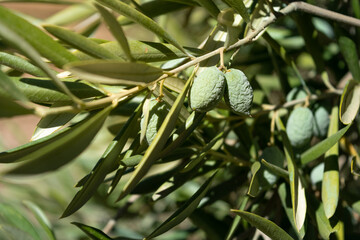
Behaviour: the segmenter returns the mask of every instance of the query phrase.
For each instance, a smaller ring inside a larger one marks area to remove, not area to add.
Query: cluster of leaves
[[[304,2],[271,1],[195,0],[191,1],[173,0],[135,1],[104,0],[72,2],[66,1],[43,1],[49,3],[71,4],[46,20],[32,19],[0,5],[0,90],[1,118],[29,114],[38,114],[41,118],[30,143],[0,153],[0,162],[11,166],[3,175],[19,176],[41,174],[58,170],[84,151],[99,132],[109,131],[114,137],[91,171],[76,183],[77,192],[64,211],[62,217],[67,217],[75,213],[102,190],[102,194],[121,204],[110,203],[120,209],[114,220],[129,219],[129,205],[140,204],[144,216],[152,216],[151,224],[147,228],[115,237],[121,239],[154,238],[172,229],[181,240],[196,233],[206,239],[258,238],[287,239],[329,239],[331,234],[340,239],[359,236],[357,217],[360,212],[360,206],[356,168],[359,161],[360,120],[358,113],[360,102],[360,71],[357,46],[353,43],[360,39],[359,20],[350,16],[360,17],[358,1],[342,2],[329,1],[319,8]],[[249,117],[236,115],[223,103],[205,114],[192,111],[188,103],[188,93],[198,68],[214,66],[240,69],[245,72],[254,90],[254,104]],[[309,145],[302,149],[293,149],[286,134],[285,123],[294,106],[327,102],[331,107],[328,135],[323,138],[314,137]],[[37,240],[39,236],[26,219],[10,206],[3,204],[0,216],[1,236],[7,236],[14,228],[16,233]],[[151,113],[149,103],[153,96],[167,104],[170,109],[150,145],[145,141],[146,125]],[[140,27],[148,29],[158,41],[128,40],[126,30]],[[85,223],[74,223],[93,239],[111,239],[106,233]],[[50,239],[56,239],[51,226],[38,208],[27,202]],[[102,22],[106,24],[116,41],[91,38]],[[285,97],[290,90],[300,85],[307,91],[307,97],[286,102]],[[188,218],[193,223],[181,228],[173,228]],[[294,12],[298,10],[333,19],[328,21],[308,14]],[[76,24],[73,31],[67,26]],[[159,209],[155,203],[164,204]]]

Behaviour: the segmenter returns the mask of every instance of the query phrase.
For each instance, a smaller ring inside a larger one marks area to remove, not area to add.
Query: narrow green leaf
[[[142,143],[145,137],[148,124],[149,120],[150,110],[150,102],[151,94],[150,92],[147,96],[143,105],[142,111],[142,115],[141,117],[142,119],[140,124],[141,124],[140,130],[141,128],[140,135],[140,142]]]
[[[338,155],[339,157],[338,143],[337,143],[329,149],[325,154],[324,165],[324,172],[322,184],[322,201],[324,205],[325,214],[328,219],[333,216],[336,210],[338,202],[339,196],[339,176]],[[334,106],[331,113],[331,119],[328,132],[329,137],[334,134],[338,131],[338,107]]]
[[[84,19],[96,13],[96,9],[90,4],[89,4],[87,0],[86,2],[77,4],[74,4],[64,9],[53,14],[48,18],[43,21],[47,24],[60,25],[67,25]]]
[[[257,173],[260,169],[261,167],[261,163],[257,161],[253,163],[251,167],[251,172],[252,176],[249,188],[247,194],[252,197],[256,197],[259,191],[260,185],[257,175]]]
[[[121,14],[134,21],[148,29],[153,32],[160,37],[164,39],[176,47],[183,52],[186,53],[185,49],[173,38],[153,20],[135,9],[130,6],[129,5],[119,1],[105,0],[95,0],[98,2],[112,9]]]
[[[92,56],[97,58],[110,59],[117,59],[120,57],[118,57],[114,54],[95,42],[89,39],[84,36],[69,30],[65,28],[53,25],[43,25],[44,29],[45,29],[50,33],[59,39],[79,50]]]
[[[187,119],[192,118],[193,120],[189,126],[186,126],[188,122],[187,120],[184,125],[184,127],[182,127],[178,128],[179,136],[163,150],[162,151],[160,155],[162,157],[172,153],[179,147],[180,147],[183,142],[194,132],[197,126],[201,124],[203,118],[205,117],[206,113],[199,113],[194,111],[189,117],[190,118]]]
[[[76,113],[63,113],[59,114],[49,115],[44,117],[39,121],[30,141],[34,141],[47,136],[53,133],[58,130],[66,124],[73,118],[78,114]],[[61,103],[56,103],[51,106],[51,108],[64,106],[64,103],[60,102]]]
[[[279,187],[278,188],[278,193],[284,210],[290,222],[292,227],[295,231],[294,231],[300,239],[303,239],[305,235],[306,231],[305,229],[306,225],[305,225],[301,228],[299,232],[298,232],[294,221],[293,214],[291,199],[291,194],[287,187],[286,183],[281,183]]]
[[[8,97],[0,96],[0,109],[1,109],[0,113],[0,117],[11,117],[21,115],[25,115],[34,113],[34,111],[23,106],[9,98]],[[0,154],[0,160],[1,158],[1,152]],[[1,159],[0,161],[1,163]]]
[[[5,92],[7,97],[18,100],[23,101],[25,101],[24,102],[28,100],[26,96],[23,93],[14,83],[11,79],[12,78],[8,77],[5,73],[3,73],[0,68],[0,92]]]
[[[261,162],[264,166],[266,168],[271,172],[276,175],[288,180],[289,179],[289,175],[288,171],[273,164],[268,162],[264,159],[262,159]]]
[[[182,79],[175,77],[168,77],[170,78],[166,78],[164,82],[164,86],[169,89],[178,93],[180,93],[182,90],[185,84],[185,83]]]
[[[272,239],[275,240],[293,240],[293,238],[285,231],[278,226],[276,224],[269,220],[252,213],[246,211],[238,210],[230,210],[233,212],[237,214],[261,231]]]
[[[223,0],[238,13],[239,13],[242,18],[243,18],[246,23],[249,23],[250,21],[250,16],[244,3],[243,0]]]
[[[46,233],[48,237],[49,240],[56,240],[56,238],[54,234],[53,228],[50,222],[46,216],[43,212],[37,205],[32,202],[28,201],[23,201],[23,203],[32,213],[40,224],[43,229]]]
[[[215,172],[197,191],[192,197],[188,200],[175,212],[156,229],[149,235],[145,238],[143,239],[150,239],[160,235],[174,227],[180,223],[186,218],[196,209],[200,202],[207,192],[209,188],[211,183],[215,176],[217,172]]]
[[[321,237],[321,239],[329,239],[331,234],[341,229],[341,223],[335,216],[330,219],[326,217],[323,204],[318,201],[314,196],[310,196],[309,201],[309,207],[312,213],[315,213],[315,219],[316,221],[319,234]]]
[[[356,117],[360,107],[360,83],[355,81],[356,80],[350,80],[346,85],[343,90],[343,92],[341,96],[340,105],[340,110],[339,114],[340,120],[343,124],[347,125],[351,123],[355,118]]]
[[[138,120],[140,116],[142,104],[140,104],[133,114],[128,120],[119,133],[109,145],[105,151],[101,158],[91,172],[86,178],[81,189],[80,189],[72,200],[67,207],[62,216],[62,218],[66,217],[72,214],[82,207],[93,195],[96,191],[105,178],[107,174],[116,169],[118,163],[116,161],[119,155],[130,137],[135,137],[132,135],[136,135],[138,130]]]
[[[0,203],[0,239],[19,239],[19,235],[23,237],[23,239],[28,239],[39,240],[41,239],[37,231],[28,219],[24,217],[24,215],[14,206],[8,204]]]
[[[66,62],[70,62],[70,59],[63,59],[66,57],[62,56],[45,55],[51,51],[59,51],[60,55],[62,51],[66,52],[62,54],[69,53],[72,57],[71,61],[77,60],[77,58],[65,49],[63,50],[61,45],[55,45],[59,43],[57,43],[50,38],[49,36],[42,32],[34,26],[27,26],[30,28],[19,34],[11,29],[12,28],[7,26],[0,21],[0,36],[7,42],[14,46],[25,54],[51,78],[56,86],[67,95],[76,103],[81,105],[82,103],[78,98],[71,93],[64,83],[60,81],[53,71],[47,64],[42,61],[41,57],[37,51],[28,43],[26,38],[21,36],[29,30],[33,33],[40,31],[39,42],[35,34],[34,36],[30,34],[32,36],[36,39],[36,43],[32,43],[38,48],[37,50],[45,56],[50,56],[49,60],[52,60],[55,65],[55,61],[63,60],[59,66],[60,67],[66,63]],[[6,15],[4,16],[10,16],[6,22],[11,26],[8,20],[12,20],[17,23],[17,16],[5,11]],[[29,23],[22,19],[19,20],[18,24],[24,24],[25,28]],[[52,49],[47,48],[44,50],[41,46],[41,44],[48,44]],[[0,5],[0,13],[2,12],[2,9]],[[34,31],[31,31],[31,27],[35,29]],[[45,35],[43,40],[41,34]],[[19,29],[16,30],[21,32],[21,27],[19,31]],[[52,46],[52,42],[56,43]],[[0,20],[2,15],[0,14]],[[14,27],[16,24],[13,23]]]
[[[76,62],[66,65],[65,68],[81,78],[93,82],[114,85],[136,85],[145,84],[153,81],[159,78],[163,73],[161,69],[149,65],[145,63],[131,63],[114,60],[90,60],[86,61]]]
[[[305,222],[306,215],[307,209],[307,205],[305,193],[305,189],[303,186],[295,161],[290,142],[286,133],[286,130],[279,116],[276,117],[276,123],[281,135],[285,154],[288,165],[289,179],[290,183],[291,195],[293,210],[293,216],[296,228],[299,233]]]
[[[105,234],[105,233],[98,229],[87,225],[75,222],[73,222],[71,223],[75,225],[79,228],[88,236],[92,239],[95,240],[114,240]]]
[[[143,2],[140,6],[141,10],[144,14],[150,18],[154,18],[171,12],[183,9],[187,7],[195,6],[197,5],[195,1],[191,0],[174,0],[176,1],[170,0],[171,1],[165,0],[166,1],[160,0],[162,1],[147,1]],[[133,22],[132,21],[126,17],[124,16],[120,16],[119,15],[118,20],[121,25],[129,24]]]
[[[38,103],[42,103],[67,102],[71,101],[70,97],[59,90],[54,83],[54,82],[48,79],[28,78],[23,78],[13,77],[9,79],[13,82],[13,83],[30,101]],[[87,98],[104,96],[104,93],[97,90],[93,87],[83,81],[76,81],[76,79],[67,79],[63,81],[64,85],[74,93],[74,95],[80,98]],[[13,99],[11,93],[13,92],[6,91],[0,88],[0,96],[8,97]]]
[[[134,60],[131,54],[130,48],[128,42],[128,41],[123,31],[121,26],[116,19],[113,14],[112,14],[105,8],[98,4],[94,4],[102,16],[112,34],[115,38],[119,44],[126,56],[128,60],[132,61]]]
[[[47,75],[39,68],[30,63],[26,60],[20,57],[3,52],[0,52],[0,64],[10,67],[16,70],[24,73],[28,73],[35,76],[42,77],[46,77]]]
[[[340,138],[344,135],[351,125],[348,125],[340,130],[336,133],[325,139],[317,144],[306,151],[301,155],[301,162],[303,165],[308,163],[316,159],[326,152],[327,151],[340,140]]]
[[[129,180],[124,187],[119,197],[121,199],[132,191],[138,183],[148,171],[155,161],[158,159],[160,151],[162,150],[171,133],[175,126],[176,122],[184,101],[192,79],[194,75],[194,72],[188,80],[182,91],[177,98],[175,102],[172,106],[153,141],[150,145],[146,151],[142,160]]]
[[[22,18],[16,15],[9,10],[1,6],[0,7],[0,20],[2,24],[6,26],[17,34],[22,37],[42,55],[48,59],[54,64],[58,67],[62,67],[65,64],[77,60],[77,58],[49,36],[43,32],[38,28]],[[0,31],[0,35],[5,39],[4,34],[6,35],[7,33],[2,34]]]
[[[268,20],[271,14],[271,11],[268,4],[267,5],[267,0],[259,0],[254,10],[251,15],[250,20],[250,24],[247,24],[244,36],[248,36],[253,30],[251,29],[258,29],[262,24]],[[271,1],[271,5],[272,4],[275,11],[281,10],[279,4],[275,1]],[[256,39],[257,39],[267,30],[267,26],[262,32],[257,35]]]
[[[113,107],[109,107],[103,110],[102,110],[78,123],[63,130],[57,132],[48,136],[13,149],[0,153],[0,162],[4,163],[25,161],[27,161],[6,173],[8,174],[36,174],[48,171],[56,170],[58,168],[69,162],[81,153],[90,143],[98,132],[107,116],[112,108]]]
[[[220,12],[218,8],[214,2],[212,1],[214,0],[196,0],[196,2],[197,2],[209,12],[213,18],[217,19],[217,17]]]
[[[353,78],[358,82],[360,82],[360,73],[359,58],[357,54],[357,48],[354,42],[349,38],[344,36],[340,36],[339,41],[338,39],[339,43],[340,49],[344,57],[349,69],[352,74]]]
[[[129,40],[129,47],[133,58],[137,61],[148,62],[167,61],[173,59],[183,58],[187,56],[177,48],[170,44],[143,41]],[[116,55],[126,60],[126,55],[123,51],[118,42],[114,41],[109,41],[111,42],[102,43],[101,46],[112,52]],[[206,53],[206,51],[195,48],[191,48],[185,47],[186,50],[195,56],[199,56]],[[76,52],[75,50],[74,54],[81,60],[88,60],[93,58],[81,52]]]
[[[240,223],[241,218],[240,215],[236,215],[234,219],[227,235],[226,240],[231,240],[234,234]],[[242,197],[244,198],[240,198],[242,202],[239,208],[239,210],[244,210],[249,200],[249,197],[247,196]]]

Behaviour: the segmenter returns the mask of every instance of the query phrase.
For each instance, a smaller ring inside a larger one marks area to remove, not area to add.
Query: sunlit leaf
[[[119,44],[126,56],[128,60],[133,60],[127,38],[124,33],[121,26],[117,21],[115,17],[105,8],[98,4],[95,4],[96,7],[102,16],[112,34],[115,38]]]
[[[346,85],[343,90],[343,92],[341,96],[340,105],[340,110],[339,114],[341,122],[346,125],[351,123],[355,118],[356,117],[360,107],[360,83],[354,80],[350,80]]]
[[[144,63],[131,63],[114,60],[89,60],[87,61],[75,62],[67,65],[64,67],[79,77],[87,80],[93,82],[114,85],[138,85],[148,83],[157,79],[164,73],[161,69],[148,65]]]
[[[117,59],[120,57],[118,57],[108,50],[95,42],[79,34],[65,28],[56,26],[54,25],[43,25],[44,28],[50,33],[61,40],[77,49],[94,57],[106,59]]]
[[[290,186],[293,211],[293,216],[296,228],[298,232],[300,231],[303,226],[305,222],[306,215],[307,209],[307,205],[305,193],[305,189],[301,180],[298,169],[296,165],[295,160],[290,142],[286,133],[286,130],[279,116],[276,119],[276,123],[281,135],[288,167]]]
[[[348,125],[329,137],[323,140],[317,144],[306,151],[301,155],[301,162],[302,164],[306,164],[316,159],[326,152],[327,151],[335,144],[339,141],[342,136],[344,135],[351,125]]]
[[[31,74],[32,75],[40,77],[45,77],[47,76],[43,71],[26,60],[20,57],[3,52],[0,52],[0,64],[10,67],[18,71]]]
[[[294,221],[293,214],[291,199],[291,194],[286,183],[281,183],[279,187],[278,188],[278,193],[284,210],[290,222],[292,227],[299,238],[299,239],[303,239],[305,235],[306,231],[306,225],[303,226],[298,232]]]
[[[56,86],[51,80],[47,79],[29,78],[25,78],[11,77],[10,79],[17,88],[31,101],[38,103],[70,102],[71,98],[59,90]],[[88,84],[82,81],[76,81],[76,79],[67,79],[63,81],[67,88],[71,90],[77,97],[82,98],[97,97],[104,96],[104,94]],[[7,91],[0,88],[0,95],[9,98],[13,98],[12,94],[15,91]]]
[[[103,0],[95,0],[98,2],[116,11],[121,14],[138,23],[153,32],[160,37],[172,44],[183,52],[186,52],[180,44],[171,36],[154,21],[150,18],[133,8],[127,4],[124,3],[119,1]]]
[[[64,83],[60,81],[53,71],[42,59],[37,50],[45,56],[49,58],[49,60],[54,61],[54,64],[58,63],[59,67],[60,67],[66,63],[77,60],[77,58],[56,42],[47,35],[37,28],[24,20],[14,15],[10,12],[8,12],[0,6],[0,14],[3,10],[8,19],[4,22],[9,24],[9,27],[0,21],[0,36],[7,42],[14,46],[22,52],[28,57],[50,77],[58,88],[67,95],[75,102],[81,105],[81,101],[75,96],[69,90]],[[36,43],[30,41],[35,47],[35,48],[27,42],[26,35],[27,31],[31,31],[30,36],[36,38]],[[14,32],[10,26],[13,24],[8,22],[14,21],[19,25],[23,24],[26,29],[18,28]],[[48,45],[48,47],[52,47],[52,49],[45,48],[41,45]],[[57,50],[59,55],[53,54],[53,52],[57,52]],[[26,36],[22,37],[25,33]],[[37,47],[36,51],[35,49]]]
[[[0,7],[0,18],[1,22],[14,32],[22,37],[32,46],[43,56],[52,61],[52,63],[59,67],[61,67],[65,64],[72,61],[76,61],[78,59],[58,43],[56,42],[49,36],[43,32],[38,28],[20,17],[16,15],[9,10],[1,6]],[[0,35],[4,35],[0,33]]]
[[[325,214],[328,219],[333,216],[336,210],[338,204],[339,194],[339,185],[340,181],[339,176],[339,169],[338,162],[339,152],[338,148],[339,148],[338,143],[337,143],[329,149],[325,154],[324,161],[324,172],[322,184],[322,201],[324,206]],[[335,134],[338,130],[338,107],[334,106],[332,110],[330,124],[328,132],[328,136]]]
[[[39,121],[30,141],[34,141],[47,136],[60,129],[61,128],[77,115],[77,113],[60,113],[62,114],[57,114],[49,115],[44,117]],[[59,103],[57,104],[53,104],[52,107],[59,107],[63,106],[63,103]]]
[[[278,226],[276,224],[269,220],[252,213],[246,211],[238,210],[230,210],[233,212],[237,214],[254,226],[272,239],[275,240],[293,240],[293,238],[285,231]]]
[[[186,54],[170,44],[143,41],[129,40],[129,47],[133,57],[135,61],[150,62],[164,61],[186,57]],[[114,41],[109,41],[111,42],[102,43],[101,46],[112,52],[116,55],[126,60],[126,55],[123,51],[118,42]],[[185,47],[185,49],[193,55],[198,56],[206,53],[205,51],[198,49]],[[93,58],[81,52],[75,52],[74,53],[79,59],[84,60],[88,60]]]
[[[92,15],[96,12],[96,10],[89,2],[85,1],[84,3],[74,4],[62,10],[57,12],[46,19],[43,21],[47,24],[62,25],[66,25],[70,23],[73,23],[91,16]]]

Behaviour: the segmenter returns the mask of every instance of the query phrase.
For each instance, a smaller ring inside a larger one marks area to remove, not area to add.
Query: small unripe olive
[[[299,107],[294,109],[291,113],[286,126],[286,131],[289,139],[292,146],[296,148],[301,148],[308,144],[312,138],[313,132],[314,118],[312,113],[310,109],[303,107]]]
[[[190,105],[193,110],[200,112],[204,112],[212,110],[219,102],[223,95],[225,87],[225,83],[224,74],[217,68],[214,66],[206,68],[201,72],[197,76],[194,80],[193,84],[190,90]]]
[[[253,100],[253,90],[247,78],[244,73],[240,70],[236,69],[229,69],[225,74],[226,83],[225,96],[225,101],[234,113],[249,115]]]

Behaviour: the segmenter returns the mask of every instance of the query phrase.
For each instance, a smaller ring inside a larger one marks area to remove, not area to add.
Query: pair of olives
[[[190,105],[193,110],[201,112],[206,112],[212,110],[221,100],[223,96],[227,105],[229,106],[232,111],[238,114],[242,114],[249,115],[253,99],[253,90],[247,78],[243,72],[237,69],[230,69],[224,73],[214,66],[206,68],[200,73],[197,76],[194,81],[190,91]]]
[[[190,104],[191,108],[197,111],[202,112],[210,111],[212,109],[217,105],[225,94],[225,101],[230,108],[236,113],[249,115],[253,97],[253,90],[245,75],[242,71],[235,69],[231,69],[224,73],[214,66],[206,68],[196,77],[190,91]],[[164,101],[159,102],[155,99],[150,100],[149,117],[145,136],[148,143],[150,145],[157,133],[169,110],[168,107]],[[143,114],[141,121],[144,122],[144,116]]]

